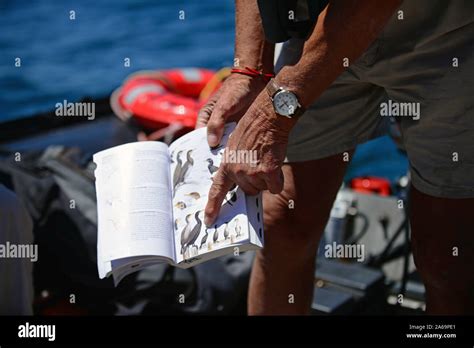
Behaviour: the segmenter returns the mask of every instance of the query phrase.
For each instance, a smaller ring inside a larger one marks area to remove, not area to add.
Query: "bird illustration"
[[[175,219],[174,224],[174,229],[177,230],[178,229],[178,225],[179,219]]]
[[[186,208],[187,207],[185,203],[181,201],[180,201],[176,203],[175,206],[176,207],[182,210]]]
[[[192,214],[188,214],[185,219],[186,223],[186,224],[181,233],[181,254],[184,255],[184,253],[187,247],[187,242],[191,229],[190,216],[191,218]]]
[[[200,195],[198,192],[192,192],[188,194],[186,194],[184,195],[189,196],[196,200],[200,199],[201,196]]]
[[[188,245],[191,245],[197,248],[197,247],[195,244],[196,241],[200,233],[202,225],[202,221],[199,217],[199,214],[203,211],[197,211],[195,214],[196,225],[194,227],[190,234],[190,240]]]
[[[226,241],[229,237],[229,231],[230,233],[228,226],[228,222],[225,222],[224,237],[224,238]]]
[[[176,186],[180,177],[180,175],[182,167],[182,161],[180,157],[182,151],[179,151],[177,154],[176,158],[177,162],[174,172],[173,177],[173,187],[177,187]]]
[[[199,249],[201,249],[205,244],[207,240],[208,236],[208,228],[206,228],[205,231],[205,233],[201,240]]]
[[[212,175],[216,172],[218,171],[218,167],[214,165],[214,163],[212,159],[210,158],[209,157],[206,161],[208,162],[208,169],[211,175]]]
[[[185,179],[187,175],[191,169],[194,163],[194,159],[191,156],[193,150],[189,150],[186,155],[187,160],[186,161],[181,167],[178,174],[176,175],[178,175],[175,182],[174,180],[173,186],[174,190],[173,191],[173,198],[177,190],[177,187],[183,184]]]
[[[235,222],[234,231],[236,232],[236,236],[239,237],[241,234],[241,226],[239,225],[239,221],[236,217]]]
[[[182,233],[181,238],[182,251],[186,251],[189,247],[196,247],[194,243],[195,243],[200,233],[202,222],[200,218],[199,219],[199,214],[203,211],[197,211],[194,216],[196,221],[196,223],[192,229],[189,229],[185,231],[184,230],[182,231],[187,233]]]
[[[194,160],[191,156],[193,150],[189,150],[186,155],[186,161],[183,165],[181,170],[180,173],[179,179],[177,184],[183,183],[186,176],[191,169],[194,164]]]
[[[213,242],[215,245],[216,241],[217,243],[219,232],[216,224],[215,227],[215,231],[213,237]]]

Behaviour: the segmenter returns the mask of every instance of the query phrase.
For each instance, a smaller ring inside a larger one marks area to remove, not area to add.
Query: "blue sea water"
[[[78,100],[85,96],[99,97],[108,95],[129,74],[137,70],[195,66],[215,69],[232,64],[233,51],[234,11],[233,0],[21,0],[0,0],[0,122],[31,115],[38,112],[52,110],[57,102]],[[407,164],[405,157],[399,154],[389,138],[384,137],[359,147],[348,175],[378,175],[393,179],[406,172]],[[124,58],[130,58],[130,67],[124,66]],[[21,67],[16,67],[17,57],[21,59]],[[70,19],[73,13],[76,19]]]
[[[71,101],[86,96],[106,96],[130,73],[137,70],[192,66],[218,68],[232,63],[234,18],[233,13],[233,1],[221,0],[120,0],[1,0],[0,5],[0,106],[0,120],[5,120],[53,109],[56,102],[66,99]],[[124,67],[124,58],[130,58],[131,67]],[[21,58],[21,68],[15,67],[15,58]],[[70,11],[75,11],[75,20],[70,19]],[[180,11],[184,11],[184,20],[179,19]]]

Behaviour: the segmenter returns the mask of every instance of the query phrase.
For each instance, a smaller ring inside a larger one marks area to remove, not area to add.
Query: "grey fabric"
[[[33,291],[33,264],[30,258],[0,258],[0,315],[32,315]],[[25,208],[14,193],[10,191],[2,185],[0,185],[0,244],[5,245],[8,243],[18,245],[33,245],[33,226],[32,221]]]
[[[336,80],[305,113],[291,132],[286,162],[295,162],[319,159],[345,151],[380,134],[380,130],[389,124],[389,117],[381,117],[380,104],[389,100],[400,103],[420,103],[420,117],[417,121],[410,117],[401,117],[403,142],[409,158],[413,183],[418,190],[433,196],[451,198],[461,198],[474,197],[474,92],[474,0],[405,0],[378,37],[364,54],[343,73]],[[292,39],[284,45],[276,65],[277,72],[283,65],[291,65],[297,63],[304,41]],[[458,67],[453,66],[453,58],[458,58]]]

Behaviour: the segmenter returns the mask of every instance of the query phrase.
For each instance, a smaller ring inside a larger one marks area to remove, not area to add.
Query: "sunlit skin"
[[[272,101],[264,89],[265,83],[262,79],[233,74],[217,94],[200,112],[197,127],[207,126],[209,146],[217,145],[222,136],[225,122],[240,120],[227,145],[227,151],[253,150],[258,154],[258,166],[253,166],[243,163],[223,163],[214,177],[205,212],[205,222],[208,226],[216,219],[223,201],[230,187],[237,183],[248,195],[264,191],[265,248],[257,254],[250,282],[248,309],[249,314],[308,314],[312,298],[314,261],[319,240],[347,165],[340,154],[315,161],[283,164],[289,134],[297,120],[277,115],[274,111]],[[434,314],[449,314],[474,313],[474,280],[471,255],[474,255],[474,234],[467,235],[461,231],[474,231],[474,221],[464,218],[474,211],[474,199],[447,199],[428,196],[413,188],[411,225],[415,260],[427,290],[427,312]],[[300,105],[306,108],[316,100],[344,70],[343,61],[355,61],[371,44],[400,4],[401,0],[332,0],[320,16],[312,34],[305,44],[302,56],[297,64],[283,68],[275,78],[278,84],[297,94]],[[273,71],[273,46],[265,41],[256,0],[236,0],[236,28],[235,57],[241,67],[249,67],[269,72]],[[464,258],[454,260],[448,245],[464,245]],[[295,209],[287,209],[290,198],[295,202]],[[287,108],[290,100],[276,101]],[[294,303],[288,303],[288,294],[294,295]],[[435,270],[442,266],[445,278]],[[450,291],[457,291],[461,296],[452,296]]]

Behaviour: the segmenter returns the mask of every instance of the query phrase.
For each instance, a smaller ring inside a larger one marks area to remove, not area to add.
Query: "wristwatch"
[[[296,118],[300,116],[304,113],[304,109],[299,102],[296,94],[282,87],[272,78],[267,84],[266,89],[271,99],[273,104],[274,110],[277,114],[291,119]]]

